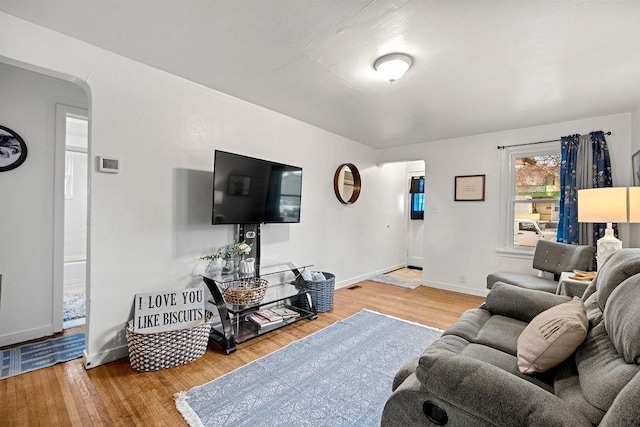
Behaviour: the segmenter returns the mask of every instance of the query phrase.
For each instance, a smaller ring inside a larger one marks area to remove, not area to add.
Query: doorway
[[[424,213],[426,193],[425,178],[425,161],[414,161],[407,163],[408,200],[407,231],[407,259],[406,261],[408,268],[423,270],[424,226]]]
[[[63,275],[63,330],[84,325],[86,316],[86,282],[87,260],[87,213],[88,191],[88,123],[87,112],[79,109],[58,105],[58,120],[63,121],[64,131],[65,160],[64,165],[64,242]]]

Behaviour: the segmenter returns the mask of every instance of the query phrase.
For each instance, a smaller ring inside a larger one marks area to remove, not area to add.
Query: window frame
[[[514,146],[505,146],[501,151],[501,182],[500,199],[499,222],[499,238],[497,252],[501,254],[518,257],[529,258],[533,256],[534,247],[514,246],[514,237],[515,205],[517,203],[515,199],[515,173],[516,159],[522,157],[528,156],[549,155],[553,154],[558,155],[561,153],[561,144],[559,140],[548,142],[528,145]],[[537,202],[552,201],[556,202],[556,199],[541,199]]]

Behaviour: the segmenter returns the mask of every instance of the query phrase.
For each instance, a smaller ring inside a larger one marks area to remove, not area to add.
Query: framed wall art
[[[0,172],[5,172],[16,168],[24,162],[27,156],[27,146],[23,139],[14,131],[4,126],[0,125]]]
[[[485,201],[485,175],[468,175],[464,176],[455,176],[455,188],[454,201]]]

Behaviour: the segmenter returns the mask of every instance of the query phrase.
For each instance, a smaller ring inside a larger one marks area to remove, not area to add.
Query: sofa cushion
[[[494,284],[493,288],[486,298],[485,305],[487,309],[494,314],[498,314],[520,320],[528,323],[536,316],[542,312],[554,306],[572,300],[569,297],[556,295],[552,293],[535,291],[499,282]]]
[[[493,348],[478,344],[472,343],[462,350],[461,354],[484,362],[490,364],[538,386],[551,393],[554,393],[553,382],[553,377],[548,373],[529,375],[525,375],[519,372],[518,365],[518,361],[516,356]]]
[[[627,363],[640,364],[640,275],[636,275],[626,280],[613,291],[604,312],[604,325],[615,348]]]
[[[463,313],[459,319],[442,334],[445,335],[454,335],[462,338],[470,342],[475,342],[476,339],[479,332],[487,321],[491,318],[491,314],[487,310],[478,308],[469,310]]]
[[[596,284],[596,280],[595,275],[594,277],[587,287],[584,291],[581,298],[584,300],[582,301],[584,301],[590,297],[595,293],[597,289]],[[596,275],[597,277],[597,272]]]
[[[590,324],[590,328],[594,327],[602,321],[603,314],[597,301],[597,294],[593,294],[587,298],[584,302],[588,319]]]
[[[640,249],[634,248],[625,248],[616,252],[608,258],[600,269],[595,278],[597,290],[597,300],[601,310],[604,311],[610,295],[618,285],[633,275],[640,273]]]
[[[626,363],[616,350],[607,333],[604,322],[602,322],[590,330],[585,341],[576,351],[575,360],[579,375],[582,392],[586,400],[592,405],[606,412],[618,394],[624,387],[640,370],[640,365]]]
[[[487,276],[487,288],[492,289],[495,283],[500,282],[506,283],[527,289],[534,290],[541,290],[546,292],[555,293],[557,288],[558,282],[551,279],[521,273],[507,272],[495,272]]]
[[[517,344],[518,338],[526,327],[527,323],[504,316],[498,315],[493,315],[484,325],[479,332],[475,341],[477,344],[481,344],[488,347],[491,347],[514,356],[517,354]]]
[[[582,270],[586,270],[590,267],[595,251],[595,247],[588,245],[572,245],[563,243],[544,240],[539,240],[536,245],[532,264],[534,268],[544,271],[551,272],[559,276],[562,272],[571,271],[575,269]]]
[[[553,372],[554,377],[553,386],[555,395],[584,415],[594,425],[598,425],[606,413],[592,405],[584,398],[580,384],[580,380],[574,358],[572,356],[548,374]]]
[[[551,308],[536,316],[523,331],[518,340],[517,346],[518,366],[522,373],[544,372],[556,366],[568,358],[584,340],[587,334],[588,323],[583,302],[577,297],[570,301]]]

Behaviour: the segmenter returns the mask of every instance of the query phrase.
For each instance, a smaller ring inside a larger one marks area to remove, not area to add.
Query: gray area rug
[[[190,426],[379,426],[383,407],[390,394],[393,377],[403,364],[421,354],[426,347],[442,334],[440,330],[369,311],[364,310],[208,383],[174,395],[177,408]]]
[[[64,293],[63,312],[63,321],[67,321],[86,317],[86,295],[83,291],[83,293]]]
[[[0,351],[0,379],[2,379],[49,366],[81,357],[85,347],[85,333],[79,333],[71,335],[55,338],[53,338]]]
[[[381,283],[412,289],[415,289],[422,285],[422,281],[412,281],[392,276],[381,274],[368,279],[368,280]]]

